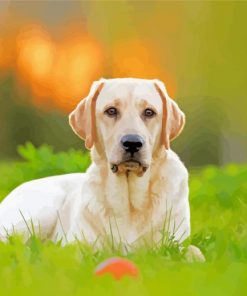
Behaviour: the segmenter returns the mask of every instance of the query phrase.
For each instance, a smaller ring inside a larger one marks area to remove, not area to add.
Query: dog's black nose
[[[133,157],[133,155],[134,153],[139,151],[142,147],[144,143],[144,142],[143,138],[138,135],[134,134],[129,134],[124,136],[123,136],[121,140],[121,144],[124,149],[126,152],[130,152]]]

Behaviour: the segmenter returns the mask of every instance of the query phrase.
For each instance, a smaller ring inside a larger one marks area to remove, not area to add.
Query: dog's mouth
[[[148,167],[139,161],[135,159],[130,159],[126,160],[117,164],[111,164],[111,169],[113,173],[120,174],[127,174],[127,176],[129,172],[133,172],[134,173],[138,176],[141,177],[146,171]]]

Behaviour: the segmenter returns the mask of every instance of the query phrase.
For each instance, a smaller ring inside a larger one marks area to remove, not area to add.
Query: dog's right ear
[[[73,130],[81,139],[85,140],[85,145],[87,149],[91,149],[93,145],[96,141],[96,126],[95,113],[96,101],[100,92],[103,88],[104,84],[103,80],[100,80],[93,83],[89,92],[88,96],[81,101],[74,110],[70,113],[69,118],[69,123]]]

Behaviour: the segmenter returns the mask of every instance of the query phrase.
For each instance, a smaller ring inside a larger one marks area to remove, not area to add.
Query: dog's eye
[[[116,108],[112,107],[111,107],[104,111],[105,114],[111,117],[114,117],[118,115],[118,112]]]
[[[147,108],[147,109],[144,110],[144,116],[147,117],[151,118],[152,117],[156,114],[152,109]]]

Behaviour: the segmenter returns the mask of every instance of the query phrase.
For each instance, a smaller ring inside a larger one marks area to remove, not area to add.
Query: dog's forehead
[[[154,84],[151,80],[137,79],[135,80],[115,79],[105,81],[103,89],[101,91],[97,100],[97,109],[100,109],[117,99],[128,104],[132,102],[136,103],[141,102],[144,100],[148,103],[155,106],[157,110],[162,110],[162,101],[160,96],[155,88]]]

